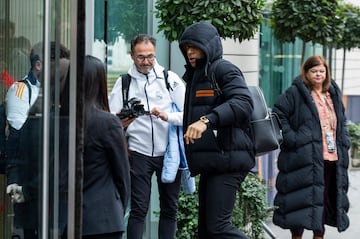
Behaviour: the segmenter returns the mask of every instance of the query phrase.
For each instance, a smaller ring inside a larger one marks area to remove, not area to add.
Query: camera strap
[[[122,76],[121,74],[122,84],[122,90],[123,104],[123,108],[128,108],[127,101],[128,103],[128,95],[129,87],[131,79],[131,76],[128,74],[123,74]]]

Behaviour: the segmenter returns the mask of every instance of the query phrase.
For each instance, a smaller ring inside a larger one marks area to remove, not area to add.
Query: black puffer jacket
[[[324,163],[322,151],[322,132],[320,126],[320,121],[316,106],[313,101],[309,88],[305,85],[299,76],[293,82],[292,86],[283,94],[278,99],[273,110],[279,115],[282,124],[284,139],[278,159],[278,165],[279,173],[277,177],[276,186],[278,192],[275,198],[274,204],[276,208],[274,213],[273,220],[275,224],[283,228],[305,228],[311,230],[321,230],[323,210],[327,210],[325,221],[326,224],[337,227],[339,231],[344,231],[349,225],[349,220],[347,216],[347,212],[349,208],[349,203],[347,195],[348,187],[348,177],[347,172],[349,160],[348,155],[348,150],[350,146],[350,138],[345,123],[346,121],[340,91],[334,81],[329,90],[337,117],[336,138],[338,157],[336,172],[336,185],[330,185],[334,190],[337,204],[324,207]]]
[[[186,71],[183,78],[186,82],[186,92],[184,112],[184,133],[189,125],[198,120],[202,116],[207,116],[212,124],[211,129],[206,130],[201,138],[196,140],[194,144],[190,144],[186,146],[186,153],[192,175],[196,175],[200,173],[218,173],[242,171],[249,171],[254,165],[255,160],[253,143],[248,134],[249,121],[253,108],[253,103],[244,78],[240,70],[235,65],[223,59],[216,67],[215,76],[219,88],[218,91],[208,75],[208,68],[216,59],[221,59],[223,53],[220,36],[215,28],[210,24],[203,22],[199,22],[188,27],[183,34],[180,40],[180,48],[186,60]],[[184,44],[191,44],[201,49],[206,54],[206,59],[201,59],[196,62],[196,68],[192,68],[187,58],[186,52],[184,49]]]

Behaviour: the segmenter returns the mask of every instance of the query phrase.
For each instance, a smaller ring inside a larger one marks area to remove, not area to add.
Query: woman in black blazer
[[[85,113],[84,158],[83,199],[83,238],[90,239],[105,238],[120,239],[125,229],[124,217],[130,191],[130,172],[125,140],[122,127],[119,118],[109,112],[106,77],[104,64],[97,58],[90,56],[86,56],[84,69],[85,85]]]

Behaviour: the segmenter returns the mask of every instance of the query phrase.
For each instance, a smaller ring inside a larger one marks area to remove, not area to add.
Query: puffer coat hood
[[[205,53],[206,57],[206,66],[212,63],[218,59],[222,58],[223,50],[220,36],[216,28],[211,24],[207,22],[197,22],[187,27],[181,37],[179,41],[179,46],[182,53],[186,61],[187,65],[190,65],[189,61],[188,61],[186,52],[183,45],[188,44],[193,45],[201,49]],[[204,69],[206,70],[205,74],[207,74],[207,67]]]

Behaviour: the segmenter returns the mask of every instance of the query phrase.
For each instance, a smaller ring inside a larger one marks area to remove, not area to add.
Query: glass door
[[[69,121],[69,103],[70,35],[70,4],[76,4],[78,1],[63,0],[59,1],[49,0],[2,0],[0,4],[0,112],[0,148],[2,157],[0,163],[0,238],[19,238],[23,239],[38,238],[59,238],[64,230],[67,217],[68,159]]]

